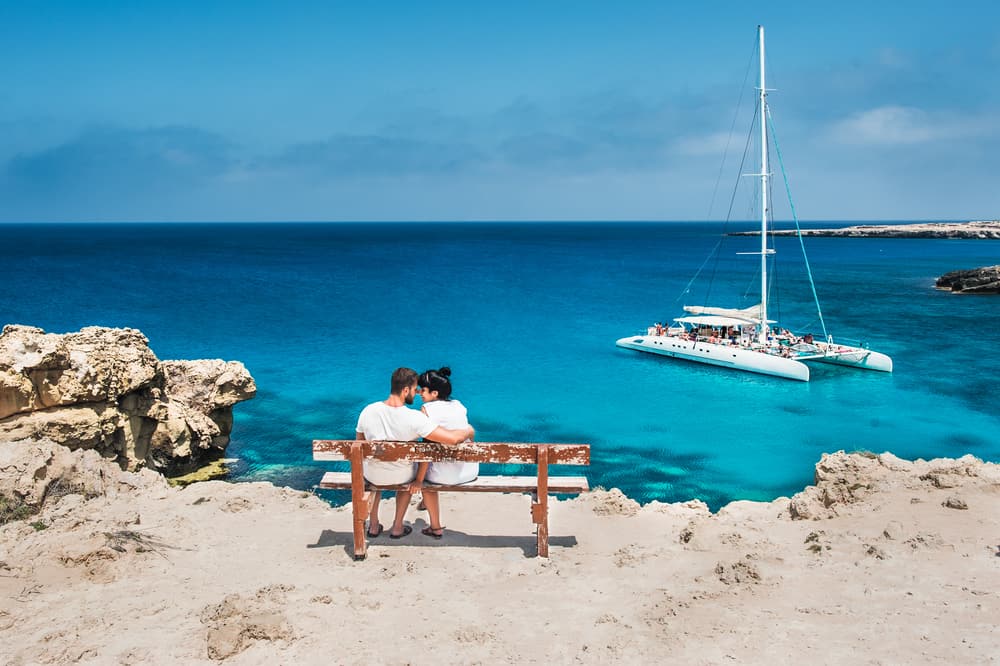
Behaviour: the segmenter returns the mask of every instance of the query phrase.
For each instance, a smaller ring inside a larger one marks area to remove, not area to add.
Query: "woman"
[[[421,410],[426,414],[438,425],[447,429],[468,428],[467,410],[461,402],[451,398],[452,388],[450,380],[451,370],[447,366],[436,370],[429,370],[418,376],[418,385],[423,403]],[[478,476],[479,467],[478,463],[457,462],[431,462],[423,480],[432,484],[455,485],[472,481]],[[421,489],[423,493],[423,503],[428,511],[430,525],[421,532],[438,540],[443,537],[443,530],[440,521],[439,493],[425,486]]]

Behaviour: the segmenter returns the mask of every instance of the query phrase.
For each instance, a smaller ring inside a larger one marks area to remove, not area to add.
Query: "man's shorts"
[[[418,465],[413,462],[395,462],[363,461],[363,475],[366,480],[376,486],[383,486],[409,483],[415,479]]]

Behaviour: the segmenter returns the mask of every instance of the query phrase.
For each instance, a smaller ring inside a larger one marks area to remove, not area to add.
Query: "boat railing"
[[[869,349],[869,342],[860,340],[848,338],[834,338],[831,334],[827,339],[826,343],[832,346],[848,346]]]

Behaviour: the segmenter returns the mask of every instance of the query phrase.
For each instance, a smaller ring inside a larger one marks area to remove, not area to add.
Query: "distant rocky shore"
[[[72,449],[93,449],[129,471],[147,467],[169,475],[186,473],[220,457],[228,444],[233,423],[232,406],[256,395],[255,382],[241,362],[216,360],[159,361],[152,351],[140,330],[91,327],[62,335],[27,326],[7,325],[0,334],[0,441],[48,440]]]
[[[905,238],[928,239],[967,239],[1000,240],[1000,221],[972,221],[959,223],[927,223],[892,225],[858,225],[841,228],[819,229],[801,229],[802,236],[861,238]],[[731,236],[760,236],[760,231],[731,232]],[[796,230],[780,230],[772,233],[778,236],[796,236]]]
[[[976,269],[952,271],[938,278],[935,285],[938,289],[947,290],[954,293],[971,294],[1000,294],[1000,265],[977,268]]]

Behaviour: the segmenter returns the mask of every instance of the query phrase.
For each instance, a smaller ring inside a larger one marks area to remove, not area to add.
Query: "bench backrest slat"
[[[466,442],[452,447],[430,442],[362,441],[362,454],[364,458],[376,458],[382,461],[419,461],[442,462],[454,461],[523,464],[538,464],[538,447],[544,445],[532,443],[492,442]],[[590,447],[586,444],[544,444],[548,448],[548,464],[590,465]],[[351,448],[356,440],[313,440],[313,459],[319,461],[334,461],[349,460]]]

